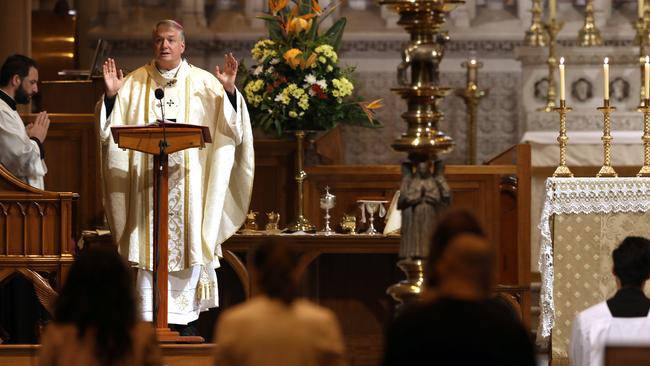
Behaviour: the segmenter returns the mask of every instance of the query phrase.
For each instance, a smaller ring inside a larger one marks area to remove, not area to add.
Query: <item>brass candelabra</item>
[[[297,209],[298,213],[295,221],[287,226],[288,230],[293,231],[298,231],[311,232],[316,230],[315,226],[310,223],[303,213],[304,198],[303,191],[303,181],[307,178],[307,174],[304,170],[303,166],[304,154],[304,145],[305,131],[301,130],[298,130],[294,132],[297,143],[297,172],[295,177],[298,187],[298,198]]]
[[[544,26],[548,35],[548,49],[549,51],[547,60],[548,70],[547,102],[545,106],[539,109],[541,111],[551,112],[556,110],[556,92],[555,71],[558,65],[558,61],[555,54],[556,40],[558,34],[564,23],[554,18],[544,25]]]
[[[461,66],[467,68],[467,80],[465,88],[456,90],[456,95],[464,99],[467,109],[467,114],[466,137],[467,142],[466,155],[466,163],[472,165],[476,164],[477,158],[477,116],[479,101],[488,94],[489,90],[482,90],[477,86],[478,73],[478,69],[484,65],[475,59],[471,59],[462,63]]]
[[[611,145],[613,139],[611,135],[611,114],[616,108],[610,105],[609,99],[605,99],[602,107],[596,108],[603,113],[604,122],[603,127],[603,135],[601,139],[603,143],[603,150],[604,158],[603,165],[597,174],[597,177],[617,177],[618,175],[611,165]]]
[[[440,102],[452,89],[440,85],[440,68],[445,46],[449,39],[447,32],[442,30],[449,12],[465,2],[460,0],[381,0],[380,4],[399,14],[399,23],[410,35],[410,41],[402,50],[402,61],[398,67],[398,87],[390,89],[407,101],[407,111],[401,115],[407,124],[406,132],[392,144],[393,149],[407,153],[408,161],[403,164],[402,186],[411,186],[413,174],[421,174],[431,184],[436,184],[435,176],[442,180],[442,164],[430,164],[440,161],[442,155],[450,151],[454,145],[453,140],[438,128],[439,121],[443,118],[443,114],[439,109]],[[413,215],[402,214],[401,239],[398,266],[406,275],[406,279],[389,287],[386,291],[399,303],[411,302],[418,299],[423,289],[424,279],[423,257],[422,252],[426,256],[432,223],[423,224]],[[437,202],[424,203],[434,211],[443,210],[447,203],[441,196]],[[407,76],[410,70],[410,80]]]
[[[634,43],[639,46],[639,61],[641,85],[644,85],[645,81],[644,70],[645,58],[647,54],[648,45],[650,45],[650,7],[647,2],[644,5],[643,17],[638,18],[634,24],[634,27],[636,31]],[[639,108],[645,107],[644,103],[650,96],[646,96],[643,86],[640,90],[640,99]]]
[[[557,139],[560,149],[560,153],[559,164],[553,174],[553,177],[573,177],[573,174],[568,167],[566,163],[566,151],[568,140],[566,125],[566,114],[572,109],[566,106],[566,100],[560,100],[560,106],[554,109],[559,113],[560,121],[560,128],[559,135]]]
[[[594,10],[593,0],[587,0],[585,11],[585,19],[583,27],[580,30],[578,36],[578,41],[581,46],[600,46],[603,42],[599,31],[595,23]]]
[[[542,21],[542,0],[533,0],[531,9],[532,17],[531,25],[526,32],[524,41],[526,45],[533,47],[543,47],[547,45],[548,41],[548,35],[545,29],[544,23]]]
[[[644,119],[644,130],[642,138],[644,149],[644,164],[637,174],[637,177],[650,177],[650,99],[646,98],[644,101],[643,106],[639,108],[639,111],[643,113]]]

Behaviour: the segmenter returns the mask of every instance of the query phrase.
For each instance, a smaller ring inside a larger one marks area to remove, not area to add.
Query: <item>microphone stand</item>
[[[159,165],[156,173],[157,175],[155,190],[156,190],[154,226],[154,241],[159,244],[160,232],[160,211],[161,189],[161,181],[163,177],[163,172],[164,168],[168,163],[168,158],[166,150],[168,146],[166,135],[166,129],[165,125],[163,97],[159,99],[161,104],[161,118],[160,125],[162,126],[163,134],[163,139],[159,141]],[[153,289],[154,295],[152,320],[155,325],[158,317],[158,310],[160,302],[160,295],[158,288],[158,268],[160,259],[158,247],[154,248],[155,253],[154,258],[154,264]]]

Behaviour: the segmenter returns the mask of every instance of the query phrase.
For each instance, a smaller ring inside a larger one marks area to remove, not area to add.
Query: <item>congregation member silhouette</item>
[[[284,242],[269,240],[260,245],[253,254],[253,277],[261,289],[261,293],[248,301],[225,311],[218,321],[215,331],[215,366],[257,366],[272,365],[295,366],[333,366],[345,364],[344,346],[341,332],[337,319],[331,311],[298,297],[298,288],[297,257]]]
[[[423,302],[406,308],[388,328],[383,366],[419,364],[454,365],[534,366],[535,362],[533,345],[524,327],[502,303],[492,300],[496,280],[494,249],[484,236],[481,227],[471,214],[460,210],[449,214],[442,219],[434,234],[427,262],[428,277],[426,294]]]
[[[163,364],[154,328],[151,324],[139,320],[139,313],[136,303],[135,289],[129,267],[114,248],[109,247],[87,248],[71,266],[69,274],[56,302],[53,321],[47,325],[41,341],[42,345],[39,356],[39,366],[156,366]]]
[[[640,237],[626,237],[612,253],[613,265],[612,271],[615,277],[618,290],[610,299],[595,305],[579,313],[573,320],[569,354],[572,366],[603,365],[604,353],[604,348],[606,344],[627,345],[650,344],[650,299],[643,293],[643,288],[650,275],[650,240]]]

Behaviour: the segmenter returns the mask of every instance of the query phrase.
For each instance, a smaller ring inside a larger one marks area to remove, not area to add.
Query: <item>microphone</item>
[[[156,99],[160,101],[161,115],[162,119],[161,123],[163,124],[165,123],[164,112],[164,105],[163,101],[164,95],[164,90],[161,88],[156,88],[154,94]]]

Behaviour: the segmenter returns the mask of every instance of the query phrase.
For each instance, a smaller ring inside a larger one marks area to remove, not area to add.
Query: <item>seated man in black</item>
[[[572,366],[593,365],[603,365],[604,349],[606,344],[632,345],[645,344],[650,344],[650,300],[643,292],[643,288],[650,275],[650,241],[640,237],[628,237],[612,252],[613,264],[613,273],[616,279],[618,289],[614,296],[606,301],[597,304],[579,313],[574,320],[572,327],[572,334],[569,351]]]
[[[424,302],[405,309],[389,328],[383,365],[416,365],[420,364],[445,365],[465,365],[534,366],[535,362],[533,345],[524,327],[504,305],[491,300],[496,280],[494,250],[484,237],[481,227],[470,214],[465,212],[455,212],[443,219],[434,234],[428,260],[427,291]]]

